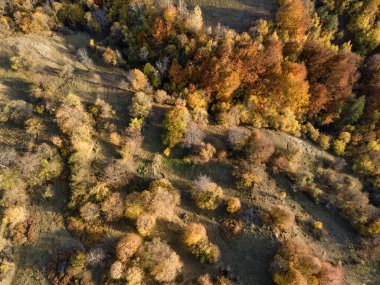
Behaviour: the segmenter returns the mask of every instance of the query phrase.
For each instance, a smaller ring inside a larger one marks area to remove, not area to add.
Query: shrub
[[[128,72],[127,78],[131,85],[133,89],[138,90],[144,90],[148,85],[148,80],[144,74],[144,73],[137,69],[134,69]]]
[[[80,214],[83,219],[88,222],[92,222],[96,221],[100,214],[99,206],[96,204],[89,202],[88,202],[80,208]]]
[[[344,273],[340,268],[332,266],[331,263],[325,262],[323,263],[322,264],[321,269],[318,275],[318,280],[320,285],[342,285],[346,284],[345,280],[344,279]]]
[[[274,227],[284,230],[288,230],[289,229],[294,225],[295,221],[295,217],[293,213],[289,210],[281,206],[276,205],[278,206],[273,206],[269,212],[270,220],[270,221]]]
[[[165,103],[165,102],[168,98],[169,97],[166,91],[162,90],[157,90],[154,95],[154,101],[159,104],[161,104]]]
[[[122,139],[119,133],[115,132],[111,132],[109,135],[108,139],[110,143],[116,146],[120,146],[122,141]]]
[[[190,121],[190,115],[186,107],[180,106],[176,106],[170,110],[166,115],[164,122],[164,127],[166,131],[163,137],[163,143],[170,148],[172,148],[182,141],[186,131],[187,126]]]
[[[120,188],[126,185],[131,181],[132,177],[133,168],[130,164],[122,160],[112,160],[104,169],[103,173],[101,175],[101,181],[105,182],[109,188],[119,189]]]
[[[338,139],[334,141],[333,145],[333,149],[335,153],[335,154],[340,155],[344,155],[346,146],[346,144],[343,140],[339,139]]]
[[[237,150],[241,150],[243,147],[247,142],[249,138],[249,133],[247,129],[239,127],[233,127],[229,129],[228,134],[228,140],[230,145],[232,149]]]
[[[118,62],[118,57],[119,59],[117,52],[116,52],[109,47],[107,47],[104,52],[102,56],[103,60],[106,64],[112,65],[116,65]]]
[[[330,147],[330,142],[331,138],[329,136],[322,134],[319,137],[318,141],[319,145],[323,148],[321,149],[328,150]]]
[[[198,207],[202,209],[215,210],[219,205],[223,197],[223,192],[222,188],[212,181],[209,177],[203,176],[199,176],[197,180],[196,180],[192,189],[192,197]]]
[[[258,164],[267,162],[274,152],[274,148],[272,143],[258,131],[254,130],[246,146],[246,153],[248,160],[254,164]]]
[[[103,201],[101,205],[101,209],[104,214],[107,221],[115,221],[119,219],[123,216],[123,202],[120,193],[116,192],[110,195],[107,199]]]
[[[152,215],[148,214],[142,214],[137,218],[136,225],[137,231],[143,236],[149,236],[156,225],[156,217]]]
[[[77,276],[83,273],[83,271],[85,271],[87,259],[85,253],[80,251],[75,252],[70,258],[69,264],[67,268],[67,271],[70,275]]]
[[[237,179],[237,183],[239,187],[248,188],[253,187],[261,183],[265,177],[266,173],[264,168],[258,165],[254,164],[250,162],[245,159],[240,159],[239,161],[238,159],[238,164],[235,168],[234,173],[234,175]]]
[[[125,278],[128,283],[126,284],[131,285],[139,285],[144,284],[143,282],[144,278],[144,274],[143,270],[136,266],[134,266],[127,269]]]
[[[200,163],[206,163],[210,161],[213,157],[215,155],[216,151],[215,147],[212,144],[208,143],[202,147],[201,147],[198,157],[199,155],[199,159],[195,161],[197,162]]]
[[[243,224],[241,220],[230,218],[228,218],[224,220],[221,225],[222,227],[222,232],[225,238],[226,238],[229,240],[231,240],[237,238],[241,233],[243,229]]]
[[[194,245],[192,249],[192,253],[198,258],[199,258],[202,263],[216,263],[220,258],[220,250],[218,246],[210,242],[206,241],[205,242],[201,242]]]
[[[213,283],[210,275],[208,274],[204,274],[200,276],[197,280],[197,284],[200,285],[211,285],[215,284]]]
[[[106,254],[103,248],[92,248],[87,254],[87,264],[90,266],[95,267],[103,264],[106,258]]]
[[[145,243],[143,248],[140,252],[141,264],[157,282],[173,282],[181,271],[183,265],[178,255],[164,242],[156,238],[151,241]]]
[[[380,218],[379,218],[375,220],[370,223],[368,227],[368,232],[372,234],[380,234]]]
[[[315,142],[319,141],[318,140],[320,135],[319,130],[314,127],[310,122],[307,122],[306,126],[306,130],[307,134],[311,140],[313,140]]]
[[[206,229],[202,224],[196,223],[191,223],[185,227],[183,234],[183,240],[184,244],[188,246],[192,246],[200,242],[206,241],[208,240],[207,235]]]
[[[86,48],[81,48],[77,50],[77,55],[79,62],[80,62],[88,68],[93,66],[94,64],[92,60],[89,56]]]
[[[235,213],[239,211],[241,208],[241,203],[239,199],[235,197],[234,197],[227,199],[227,212],[231,213]]]
[[[288,241],[282,244],[272,263],[271,268],[274,273],[273,278],[275,283],[279,285],[294,284],[330,284],[343,285],[344,284],[343,272],[339,269],[326,262],[322,263],[315,255],[312,249],[298,237],[287,240]]]
[[[15,227],[14,226],[27,220],[29,216],[29,213],[25,207],[21,206],[13,206],[15,207],[10,207],[5,210],[4,213],[4,217],[11,227]]]
[[[116,249],[116,255],[117,259],[123,263],[126,263],[137,251],[142,244],[142,240],[140,236],[134,233],[127,233],[126,235],[121,238],[117,244]]]
[[[116,261],[111,265],[110,270],[110,277],[113,279],[121,279],[123,277],[124,267],[123,263],[119,261]]]
[[[142,118],[147,117],[149,114],[152,108],[152,99],[150,96],[143,92],[136,92],[133,97],[132,99],[132,103],[129,109],[129,113],[131,117]]]

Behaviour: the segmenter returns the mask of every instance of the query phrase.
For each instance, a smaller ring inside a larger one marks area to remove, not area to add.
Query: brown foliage
[[[207,241],[208,239],[206,229],[202,224],[195,223],[191,223],[185,227],[183,234],[183,241],[187,246],[191,246],[203,241]]]
[[[279,0],[280,7],[277,11],[276,17],[276,21],[278,28],[279,34],[285,43],[284,53],[287,55],[298,55],[302,48],[303,43],[305,38],[305,34],[308,28],[308,15],[302,0]]]
[[[106,200],[102,202],[101,207],[101,209],[104,214],[107,221],[114,221],[120,219],[123,215],[123,209],[124,211],[123,202],[120,193],[116,192],[110,195]]]
[[[341,268],[336,267],[332,266],[330,262],[325,262],[321,264],[323,265],[322,266],[318,276],[319,282],[320,285],[342,285],[346,284],[344,280],[344,273]]]
[[[142,238],[138,235],[134,233],[127,233],[125,236],[120,239],[116,247],[116,255],[117,259],[121,261],[122,263],[126,263],[137,251],[141,245],[142,243]]]
[[[345,102],[352,92],[352,88],[358,79],[358,72],[357,70],[360,63],[360,57],[353,53],[346,51],[342,51],[336,52],[332,50],[314,42],[307,42],[304,47],[303,54],[307,68],[310,85],[312,107],[310,111],[315,114],[323,110],[332,115],[333,121],[336,116],[341,103]]]
[[[229,218],[223,221],[221,227],[222,225],[222,232],[225,238],[226,238],[229,240],[236,239],[241,233],[243,229],[243,222],[237,219]]]
[[[275,227],[283,230],[287,230],[291,228],[294,225],[295,221],[295,217],[293,213],[289,210],[281,206],[276,205],[271,208],[269,212],[269,216],[266,217],[269,218],[268,222],[269,222]]]

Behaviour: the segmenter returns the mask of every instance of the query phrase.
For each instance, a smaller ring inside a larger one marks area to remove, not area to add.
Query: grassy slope
[[[342,262],[351,284],[362,282],[375,285],[380,275],[371,264],[352,264],[351,259],[356,257],[354,244],[358,237],[348,225],[334,213],[312,202],[300,193],[292,193],[290,182],[285,179],[267,177],[262,186],[251,192],[243,192],[235,190],[230,162],[215,162],[201,166],[189,167],[180,160],[173,157],[165,160],[163,173],[182,193],[182,206],[178,212],[189,220],[203,221],[208,227],[209,235],[220,247],[223,253],[221,265],[229,265],[240,277],[241,284],[271,284],[271,279],[268,271],[269,263],[277,248],[276,240],[266,226],[261,225],[256,214],[256,208],[267,208],[273,204],[280,203],[279,194],[282,190],[288,192],[288,198],[284,203],[294,210],[299,224],[289,235],[299,234],[305,237],[318,253],[335,262]],[[66,47],[73,44],[77,48],[87,43],[87,38],[81,34],[64,38],[57,36],[50,38],[28,36],[9,38],[0,43],[0,52],[9,50],[9,45],[16,44],[38,57],[42,67],[32,72],[14,72],[10,70],[5,57],[0,62],[0,80],[1,92],[11,99],[27,99],[28,88],[33,81],[44,78],[61,82],[62,78],[43,67],[61,68],[56,61],[64,59],[66,63],[76,67],[74,79],[62,82],[61,89],[62,96],[70,90],[81,97],[84,102],[91,102],[99,97],[110,103],[117,112],[116,124],[120,127],[127,126],[127,109],[131,94],[118,88],[119,83],[125,78],[124,72],[118,69],[106,69],[97,65],[90,73],[75,62],[75,58]],[[56,195],[54,200],[49,204],[36,201],[33,206],[41,221],[42,233],[37,243],[20,247],[18,268],[12,284],[46,284],[44,273],[50,253],[67,248],[81,246],[80,242],[68,233],[63,222],[65,202],[67,201],[67,184],[63,180],[60,185],[56,185]],[[210,213],[196,209],[189,195],[190,184],[199,174],[208,175],[225,188],[225,193],[240,197],[245,205],[244,215],[245,227],[242,237],[235,241],[227,242],[220,235],[219,221],[224,218],[224,213],[220,211]],[[163,148],[160,142],[162,119],[167,107],[156,105],[148,125],[144,130],[145,141],[142,148],[136,155],[137,166],[149,166],[155,152],[161,152]],[[189,280],[202,272],[213,268],[202,265],[184,251],[178,243],[178,237],[162,232],[157,234],[169,239],[187,265],[183,281]],[[9,125],[0,125],[0,144],[23,146],[21,142],[27,142],[27,137],[22,128]],[[309,236],[302,222],[308,219],[322,220],[331,235],[326,241],[318,241]],[[209,137],[220,150],[224,148],[223,137],[223,128],[216,126],[209,126]],[[328,155],[306,142],[302,142],[305,149],[311,150],[310,159]],[[292,138],[285,134],[269,132],[279,145],[283,145]],[[41,142],[57,132],[53,125],[41,138]],[[52,53],[41,57],[41,43]],[[112,155],[104,146],[101,151],[108,156]],[[38,49],[29,48],[38,43]],[[115,230],[115,237],[121,233]],[[52,120],[47,117],[46,121]]]
[[[252,24],[256,20],[262,18],[271,18],[276,8],[277,0],[184,0],[191,6],[200,5],[204,15],[204,21],[208,24],[215,25],[219,22],[224,25],[235,29],[238,31],[246,31]]]

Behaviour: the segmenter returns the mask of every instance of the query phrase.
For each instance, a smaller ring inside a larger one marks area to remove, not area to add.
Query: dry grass
[[[196,5],[200,5],[202,9],[204,21],[205,23],[213,26],[220,22],[221,24],[232,28],[240,32],[248,29],[254,21],[260,18],[271,18],[276,8],[277,0],[185,0],[192,7]]]

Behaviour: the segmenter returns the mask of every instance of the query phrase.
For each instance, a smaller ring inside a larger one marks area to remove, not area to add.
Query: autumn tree
[[[145,243],[142,251],[140,251],[141,264],[144,269],[158,282],[163,282],[165,283],[174,281],[179,273],[182,271],[183,264],[179,257],[166,242],[164,242],[156,238],[151,241]]]
[[[307,12],[302,0],[279,0],[279,7],[276,16],[276,22],[278,29],[277,29],[280,37],[285,44],[284,50],[284,54],[291,56],[296,56],[302,51],[302,47],[305,40],[305,34],[308,28],[308,19]]]
[[[310,85],[310,91],[311,95],[310,100],[311,103],[310,114],[319,114],[322,110],[321,122],[325,124],[331,123],[339,118],[339,113],[343,103],[350,97],[354,85],[358,79],[358,67],[361,61],[360,57],[351,52],[345,51],[340,51],[336,52],[329,48],[325,48],[320,44],[313,42],[306,42],[302,56],[305,62],[308,72],[308,78]]]
[[[180,106],[176,106],[170,110],[166,115],[164,123],[164,127],[166,131],[163,137],[163,143],[170,148],[172,148],[182,141],[186,132],[186,128],[190,120],[190,116],[189,112],[186,107]]]

